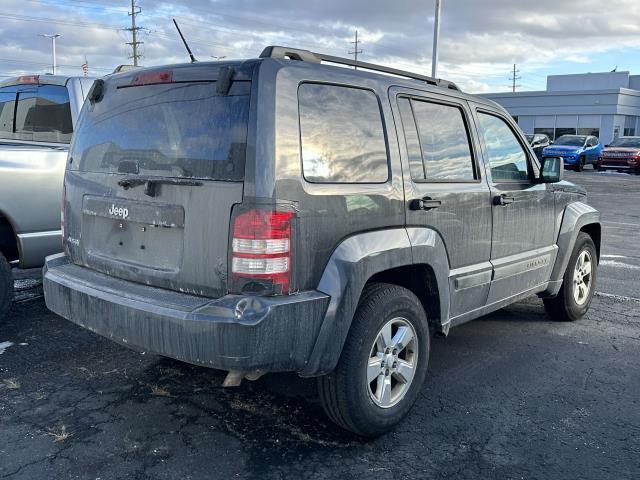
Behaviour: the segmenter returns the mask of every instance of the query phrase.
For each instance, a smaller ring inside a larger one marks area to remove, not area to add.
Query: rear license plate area
[[[145,268],[168,272],[177,272],[182,262],[184,230],[184,209],[180,206],[155,203],[139,202],[125,199],[86,196],[83,201],[82,237],[85,253],[89,258],[115,264],[130,264]]]

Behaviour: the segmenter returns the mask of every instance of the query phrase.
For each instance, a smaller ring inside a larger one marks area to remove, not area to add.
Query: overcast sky
[[[216,56],[235,58],[257,57],[264,46],[271,44],[295,46],[347,57],[356,28],[361,39],[361,60],[386,64],[423,73],[430,74],[434,0],[317,0],[297,1],[275,0],[137,0],[143,12],[138,17],[141,33],[143,66],[182,62],[188,59],[170,20],[176,17],[197,58],[204,60]],[[544,89],[546,74],[609,71],[616,67],[640,74],[640,0],[539,0],[535,2],[515,0],[442,0],[441,46],[439,76],[456,81],[466,92],[506,91],[513,63],[518,64],[520,90]],[[57,48],[59,71],[66,74],[81,74],[80,66],[87,57],[92,75],[108,74],[117,65],[130,62],[130,33],[121,29],[130,25],[127,0],[0,0],[0,76],[24,73],[43,73],[50,70],[51,58],[50,40],[37,36],[42,33],[61,33]]]

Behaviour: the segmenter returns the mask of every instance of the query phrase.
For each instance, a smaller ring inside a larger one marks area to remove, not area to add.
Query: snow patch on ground
[[[632,265],[626,263],[610,260],[601,260],[600,265],[622,268],[633,270],[640,270],[640,266]]]
[[[0,355],[4,353],[6,349],[14,345],[12,342],[7,341],[5,342],[0,342]]]

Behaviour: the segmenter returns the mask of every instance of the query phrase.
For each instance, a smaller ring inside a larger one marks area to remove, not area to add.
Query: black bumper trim
[[[150,287],[119,279],[70,263],[64,254],[47,257],[43,277],[46,306],[52,311],[74,323],[126,346],[200,365],[227,370],[302,371],[315,343],[329,300],[327,295],[317,291],[302,292],[296,295],[276,297],[256,297],[229,295],[216,299],[208,299]]]

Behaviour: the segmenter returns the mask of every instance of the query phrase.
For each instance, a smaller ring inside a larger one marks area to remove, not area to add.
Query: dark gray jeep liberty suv
[[[561,179],[562,159],[550,158],[541,166],[513,119],[494,102],[462,93],[450,82],[360,62],[356,71],[351,60],[281,47],[268,47],[257,60],[199,63],[135,70],[96,81],[84,107],[68,158],[63,205],[64,254],[48,257],[44,272],[46,303],[52,311],[87,329],[134,348],[229,372],[224,383],[229,387],[267,372],[293,371],[304,377],[317,376],[320,397],[328,416],[340,426],[364,436],[380,435],[395,425],[410,411],[426,376],[431,334],[447,334],[451,328],[534,294],[542,297],[549,313],[558,320],[576,320],[587,312],[594,293],[601,234],[598,212],[585,203],[585,190]]]

